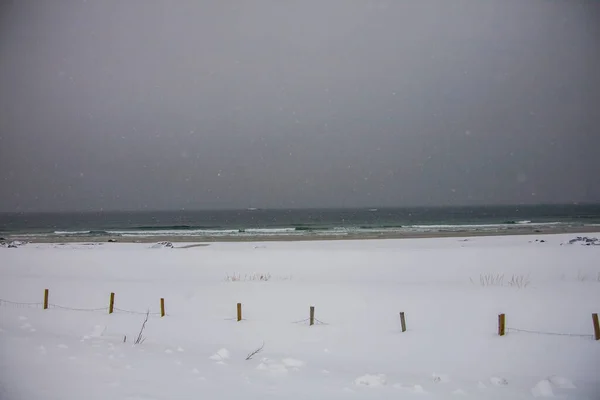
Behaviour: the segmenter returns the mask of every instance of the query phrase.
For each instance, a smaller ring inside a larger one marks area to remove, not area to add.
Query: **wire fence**
[[[1,299],[0,300],[0,306],[2,307],[23,308],[41,308],[43,307],[43,303],[35,303],[21,302],[17,302]]]
[[[48,309],[54,309],[70,311],[85,312],[100,312],[109,313],[109,307],[89,308],[77,308],[64,306],[52,303],[47,303]],[[3,299],[0,299],[0,307],[29,308],[44,308],[44,302],[31,303],[25,302],[16,302]],[[113,312],[134,315],[162,316],[162,312],[138,311],[124,309],[113,306]],[[329,323],[324,322],[314,317],[314,325],[329,325]],[[292,322],[294,324],[310,323],[310,318],[306,318],[304,319]],[[227,318],[231,320],[235,320],[235,318]]]
[[[21,308],[29,308],[44,309],[44,303],[40,302],[36,303],[32,302],[18,302],[2,299],[0,299],[0,307]],[[108,313],[109,309],[109,306],[94,308],[81,308],[69,307],[51,303],[48,303],[48,309],[53,309],[69,311],[86,312],[101,312]],[[134,311],[113,307],[113,313],[120,313],[138,315],[161,316],[161,312],[139,311]]]
[[[533,330],[529,330],[514,328],[506,328],[506,332],[516,332],[541,335],[556,336],[578,337],[585,338],[594,338],[593,334],[566,333],[550,332]]]
[[[90,308],[77,308],[64,306],[46,302],[17,302],[0,298],[0,307],[21,308],[28,308],[43,309],[45,304],[50,309],[54,309],[70,311],[85,312],[99,312],[110,313],[111,307],[113,313],[118,313],[134,315],[140,315],[157,316],[161,317],[167,315],[164,311],[164,299],[161,299],[161,306],[163,311],[159,312],[141,311],[129,310],[116,307],[114,305],[106,307]],[[595,334],[568,333],[558,332],[554,332],[506,327],[505,329],[506,333],[510,332],[531,334],[552,336],[590,338],[600,340],[600,328],[598,327],[597,314],[593,314]],[[331,325],[313,317],[314,309],[315,308],[311,307],[311,316],[315,325]],[[293,324],[302,324],[311,322],[311,317],[291,322]],[[499,335],[505,335],[502,327],[502,333]]]

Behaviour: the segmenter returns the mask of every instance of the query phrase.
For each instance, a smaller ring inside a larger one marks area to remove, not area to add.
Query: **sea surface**
[[[569,205],[450,207],[377,208],[343,209],[304,209],[282,210],[257,209],[235,210],[107,212],[63,213],[0,213],[0,236],[42,237],[119,237],[167,237],[191,236],[200,237],[257,237],[273,235],[285,236],[366,234],[381,233],[494,232],[507,231],[529,227],[533,230],[549,226],[569,228],[583,226],[600,226],[600,205]]]

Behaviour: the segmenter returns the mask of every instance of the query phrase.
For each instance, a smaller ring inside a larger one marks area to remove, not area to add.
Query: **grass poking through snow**
[[[479,281],[480,286],[484,287],[493,286],[506,286],[515,287],[520,289],[529,286],[531,282],[529,274],[525,275],[513,274],[509,280],[505,280],[504,274],[484,273],[486,274],[480,274]],[[470,282],[475,285],[475,281],[471,277]]]

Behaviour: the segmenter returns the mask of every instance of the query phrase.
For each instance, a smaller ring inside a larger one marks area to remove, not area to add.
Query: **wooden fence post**
[[[505,334],[505,314],[499,314],[498,319],[498,335],[500,336],[504,336]]]
[[[111,292],[110,296],[109,309],[109,314],[112,314],[114,310],[114,300],[115,294]]]
[[[241,303],[237,303],[237,320],[238,322],[242,320],[242,305]]]
[[[401,326],[402,332],[405,332],[406,330],[405,316],[404,312],[400,312],[400,316]]]
[[[309,322],[310,326],[314,325],[315,318],[314,317],[315,312],[315,308],[316,307],[312,306],[310,308],[310,320]]]
[[[49,291],[49,289],[45,289],[44,294],[44,298],[43,309],[48,309]]]
[[[164,298],[161,298],[160,301],[161,313],[161,317],[164,317],[165,315],[165,307]]]
[[[599,318],[597,313],[593,313],[592,316],[594,327],[594,335],[596,341],[600,340],[600,327]]]

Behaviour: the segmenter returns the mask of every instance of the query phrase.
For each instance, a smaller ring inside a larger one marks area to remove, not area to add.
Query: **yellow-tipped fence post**
[[[406,331],[405,315],[404,312],[400,312],[401,329],[403,333],[404,332]]]
[[[165,315],[165,305],[164,298],[161,298],[160,301],[161,313],[161,317],[164,317]]]
[[[114,310],[114,302],[115,294],[111,292],[110,296],[109,307],[109,314],[112,314]]]
[[[599,318],[597,313],[593,313],[592,316],[594,328],[594,335],[596,341],[600,340],[600,327]]]
[[[504,336],[505,334],[505,314],[499,314],[498,319],[498,335],[500,336]]]
[[[242,320],[242,305],[241,303],[237,303],[237,320],[238,322]]]
[[[49,289],[45,289],[44,294],[44,300],[43,309],[48,309],[49,299]]]
[[[309,322],[310,326],[314,325],[315,317],[314,319],[315,313],[315,308],[316,307],[312,306],[310,308],[310,315]]]

